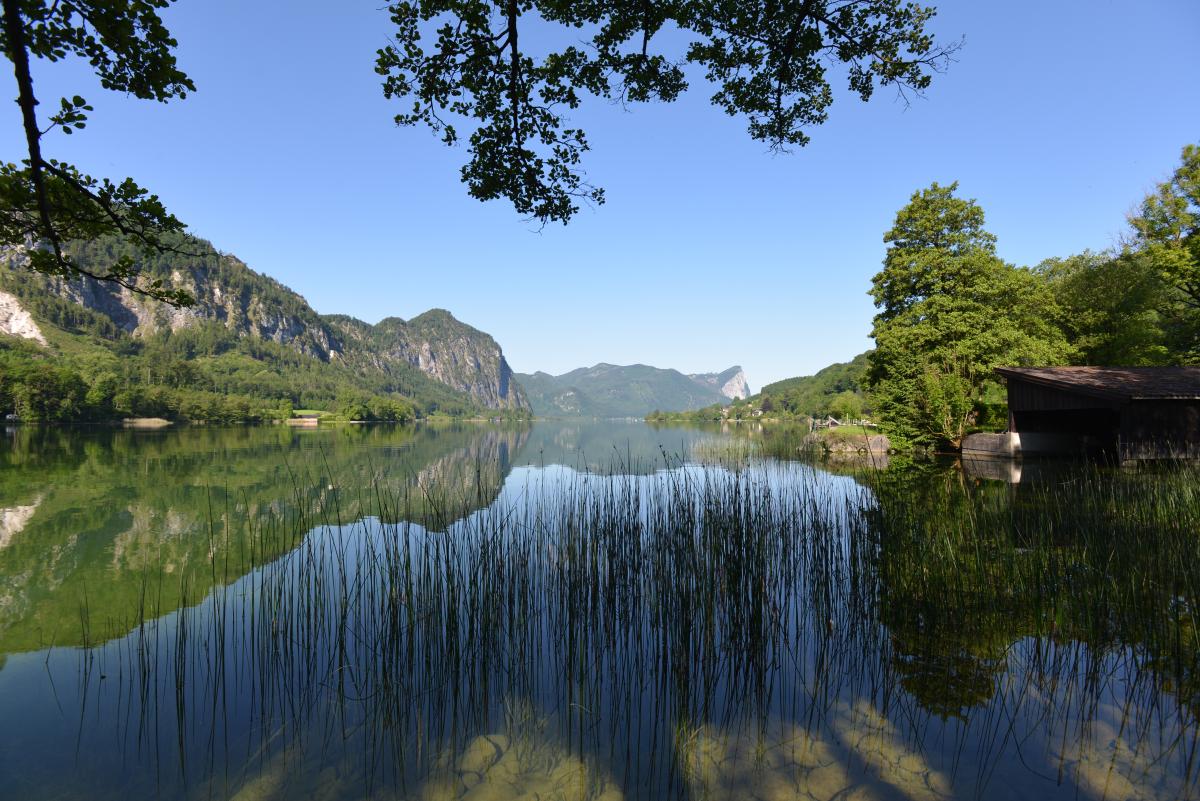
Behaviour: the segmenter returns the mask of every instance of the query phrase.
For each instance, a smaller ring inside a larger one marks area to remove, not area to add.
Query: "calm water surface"
[[[546,423],[523,427],[490,426],[196,429],[164,432],[13,430],[0,442],[0,798],[25,799],[707,799],[1171,799],[1200,797],[1200,669],[1196,626],[1200,578],[1200,474],[1179,470],[1119,472],[1078,465],[1013,473],[988,467],[808,463],[769,455],[795,453],[791,438],[770,431],[658,429],[636,423]]]

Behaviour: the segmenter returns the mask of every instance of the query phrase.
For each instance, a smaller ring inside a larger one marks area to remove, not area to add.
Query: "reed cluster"
[[[1099,763],[1138,793],[1195,792],[1200,705],[1196,630],[1200,572],[1200,476],[1187,468],[1129,475],[1082,467],[1040,486],[976,485],[951,472],[889,471],[839,478],[807,465],[745,459],[735,469],[675,463],[649,475],[583,473],[552,466],[516,472],[499,500],[481,509],[471,498],[425,497],[425,520],[390,522],[412,502],[375,488],[310,490],[298,479],[293,518],[258,520],[237,565],[213,563],[215,592],[168,616],[152,602],[154,587],[170,577],[148,578],[132,635],[84,649],[83,696],[106,695],[117,742],[155,747],[158,774],[182,775],[195,795],[233,795],[283,763],[292,781],[330,782],[329,797],[431,798],[431,778],[449,770],[437,797],[465,797],[473,786],[461,761],[496,742],[543,742],[587,767],[571,798],[690,798],[774,771],[797,793],[836,763],[851,782],[882,782],[890,772],[928,788],[935,773],[950,794],[984,798],[1017,759],[1089,792]],[[1095,741],[1094,750],[1072,755],[1060,744]],[[371,516],[346,521],[343,508],[374,508]],[[735,776],[710,766],[736,763],[746,769]],[[735,741],[739,758],[711,756]],[[211,537],[234,536],[214,524]]]

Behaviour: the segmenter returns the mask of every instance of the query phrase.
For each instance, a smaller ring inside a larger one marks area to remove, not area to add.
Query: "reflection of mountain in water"
[[[29,505],[0,508],[0,548],[7,546],[17,534],[21,532],[28,523],[41,501],[41,497],[37,496]]]
[[[548,421],[535,424],[515,466],[563,465],[581,470],[641,475],[651,473],[666,466],[693,459],[697,444],[718,440],[721,432],[682,427],[658,428],[638,422],[604,421]]]
[[[65,578],[64,600],[36,607],[47,619],[76,621],[83,586],[96,619],[135,593],[157,554],[203,592],[206,569],[249,551],[291,547],[271,531],[309,533],[294,550],[164,622],[86,651],[22,655],[0,673],[0,719],[22,723],[0,728],[0,775],[15,777],[0,798],[362,799],[567,798],[592,801],[682,799],[1144,799],[1196,797],[1195,628],[1194,473],[1086,474],[1053,489],[968,482],[951,467],[929,464],[836,476],[810,465],[757,460],[733,471],[720,463],[634,478],[515,472],[493,507],[441,533],[405,527],[311,528],[364,513],[440,524],[490,498],[512,463],[647,464],[656,453],[747,452],[726,441],[694,439],[681,450],[640,426],[551,424],[532,431],[477,429],[197,432],[144,438],[117,437],[88,453],[75,439],[0,452],[0,508],[35,507],[0,552],[0,575],[32,586]],[[9,557],[40,537],[60,548],[59,563],[98,540],[100,556],[75,572]],[[46,510],[115,519],[109,540],[83,528],[79,543],[53,538]],[[80,498],[112,498],[110,511],[65,505],[81,476],[111,489],[77,489]],[[8,616],[0,638],[41,634],[31,623]],[[170,492],[213,499],[210,507],[158,500]],[[104,473],[140,477],[125,498]],[[1147,492],[1181,521],[1170,530]],[[105,580],[114,600],[95,601],[93,582]],[[52,481],[58,452],[66,452],[62,488]],[[238,519],[263,523],[239,535]]]
[[[22,430],[0,446],[0,653],[81,643],[81,622],[89,622],[92,640],[120,634],[136,623],[137,609],[148,616],[200,598],[216,583],[227,583],[294,546],[300,535],[293,522],[347,523],[368,515],[390,522],[406,520],[437,530],[493,502],[529,430],[463,425],[444,427],[350,427],[313,431],[278,428],[199,429],[165,432]]]

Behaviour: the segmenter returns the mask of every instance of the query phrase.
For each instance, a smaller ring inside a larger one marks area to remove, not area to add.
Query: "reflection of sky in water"
[[[1009,631],[932,636],[913,621],[881,619],[876,554],[856,546],[854,520],[876,501],[858,481],[799,463],[687,465],[614,476],[597,474],[593,457],[564,467],[583,441],[642,458],[663,445],[657,432],[594,429],[576,427],[532,431],[527,440],[453,441],[459,460],[437,456],[404,468],[432,483],[480,473],[481,453],[507,463],[477,506],[461,491],[462,517],[441,532],[367,516],[354,525],[317,527],[297,547],[213,593],[214,581],[197,581],[185,613],[109,627],[126,634],[87,651],[62,646],[9,654],[0,669],[0,798],[469,799],[707,799],[1180,798],[1196,796],[1197,723],[1134,648],[1115,644],[1098,649]],[[76,621],[101,632],[117,613],[101,584],[88,588]],[[760,565],[721,548],[745,545],[744,523],[771,521],[792,535],[758,543]],[[197,535],[167,510],[125,520],[176,538]],[[638,503],[624,530],[587,537],[588,523]],[[684,444],[687,453],[717,441],[708,433]],[[223,553],[219,532],[203,553]],[[354,476],[385,475],[378,462]],[[688,577],[702,577],[713,586],[689,586]],[[13,541],[37,526],[33,515]]]

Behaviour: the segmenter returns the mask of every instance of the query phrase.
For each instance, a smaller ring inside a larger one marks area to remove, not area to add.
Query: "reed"
[[[98,646],[83,608],[87,660],[99,657],[115,680],[102,687],[91,670],[82,681],[91,693],[122,693],[112,724],[119,741],[176,748],[156,754],[158,770],[210,795],[286,793],[286,782],[328,786],[333,797],[459,798],[496,770],[523,786],[562,780],[563,764],[581,776],[564,798],[693,798],[771,779],[787,793],[815,786],[838,764],[851,784],[904,780],[928,788],[936,773],[950,794],[986,798],[1019,757],[1088,794],[1100,759],[1138,794],[1196,794],[1200,663],[1196,624],[1200,576],[1200,473],[1186,466],[1131,474],[1078,466],[1054,481],[1030,487],[976,484],[954,471],[886,470],[849,477],[739,451],[727,468],[674,460],[646,476],[541,467],[490,505],[412,483],[397,491],[377,485],[346,490],[325,474],[316,492],[298,474],[293,517],[234,521],[208,534],[245,540],[238,564],[212,563],[215,591],[176,612],[154,606],[155,593],[169,577],[147,576],[132,635]],[[1095,750],[1072,758],[1061,745],[1069,737]],[[423,519],[396,522],[395,509],[426,509]],[[343,508],[375,510],[355,520],[343,519]]]

